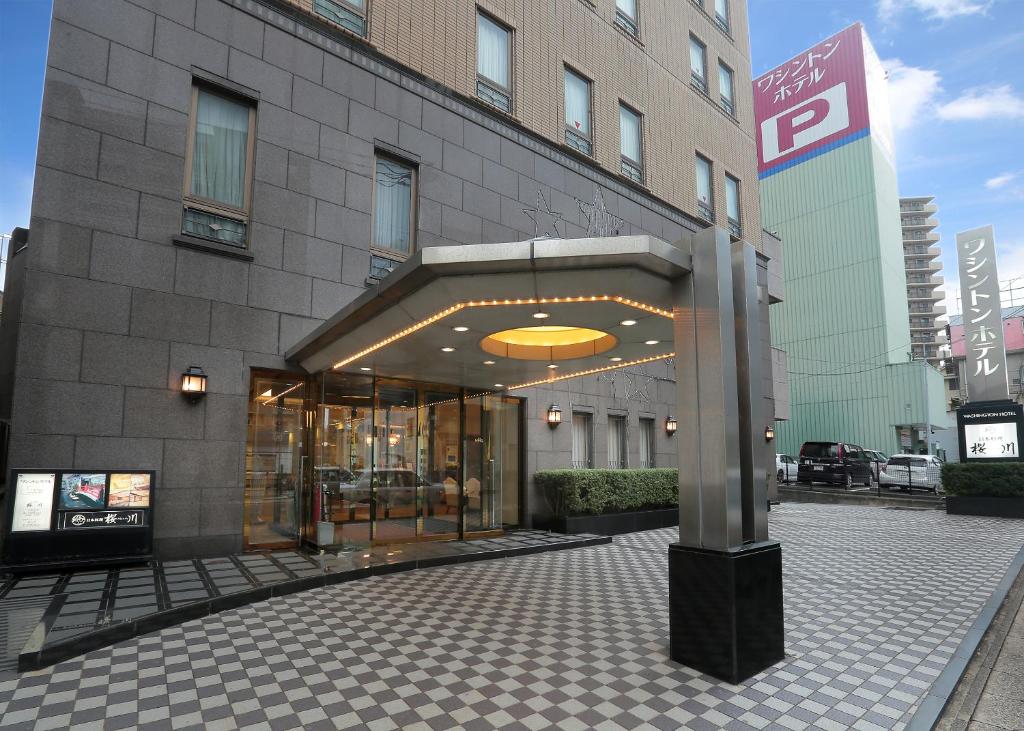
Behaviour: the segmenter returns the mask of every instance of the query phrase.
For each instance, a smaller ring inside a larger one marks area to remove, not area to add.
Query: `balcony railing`
[[[590,140],[572,129],[566,128],[565,137],[566,144],[576,150],[591,157],[593,148]]]

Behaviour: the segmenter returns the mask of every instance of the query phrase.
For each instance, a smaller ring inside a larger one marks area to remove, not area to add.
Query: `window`
[[[511,113],[511,77],[510,71],[511,47],[511,31],[482,13],[477,14],[477,64],[478,68],[477,97],[507,113]]]
[[[314,9],[317,14],[362,37],[367,36],[366,9],[366,0],[314,0]]]
[[[714,213],[712,179],[712,165],[710,161],[697,154],[696,161],[696,183],[698,211],[702,218],[714,222]]]
[[[183,233],[242,247],[246,245],[250,202],[255,118],[255,108],[252,104],[234,97],[222,95],[199,85],[193,87],[191,114],[184,185]]]
[[[719,27],[728,34],[730,31],[730,24],[728,0],[715,0],[715,20]]]
[[[621,469],[627,467],[626,421],[626,417],[609,415],[608,420],[608,468],[613,469]]]
[[[735,236],[739,238],[742,234],[740,219],[739,181],[730,175],[726,175],[726,203],[728,222],[730,232]]]
[[[690,36],[689,48],[690,52],[691,84],[704,94],[708,94],[708,88],[706,72],[706,46],[695,37]]]
[[[589,81],[568,68],[565,68],[565,123],[566,127],[565,140],[569,146],[587,155],[591,155],[593,151],[591,124],[591,85]]]
[[[372,247],[385,252],[395,252],[405,255],[412,253],[415,212],[414,200],[415,178],[415,168],[396,159],[378,154],[375,158]]]
[[[641,418],[639,422],[640,428],[639,459],[641,468],[653,468],[655,465],[655,431],[654,427],[655,423],[654,419],[646,418]]]
[[[637,16],[637,0],[616,0],[616,13],[615,24],[633,36],[639,36],[639,31]]]
[[[621,161],[621,172],[627,177],[638,183],[643,183],[642,134],[641,116],[625,105],[620,103],[619,111]]]
[[[732,116],[736,116],[734,101],[734,73],[730,68],[720,61],[718,66],[719,76],[720,104],[725,111]]]
[[[588,413],[574,412],[572,416],[572,462],[571,466],[575,469],[588,469],[592,467],[592,416]]]

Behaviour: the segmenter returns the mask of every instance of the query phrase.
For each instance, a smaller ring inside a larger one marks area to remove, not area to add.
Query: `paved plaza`
[[[30,728],[144,728],[595,729],[903,729],[925,691],[940,673],[1024,541],[1024,522],[945,515],[942,511],[794,504],[771,511],[771,535],[783,542],[787,660],[739,686],[726,685],[671,662],[667,656],[667,544],[676,538],[674,528],[616,537],[614,544],[381,576],[264,601],[139,638],[0,683],[0,726]]]

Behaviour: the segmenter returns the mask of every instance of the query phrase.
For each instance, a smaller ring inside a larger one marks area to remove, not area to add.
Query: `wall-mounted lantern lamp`
[[[189,367],[182,375],[181,388],[182,394],[194,404],[196,402],[206,395],[207,387],[207,377],[202,368],[194,365]]]
[[[670,415],[666,418],[665,425],[665,429],[666,433],[670,436],[674,435],[677,429],[677,422],[676,418]]]
[[[770,443],[775,437],[775,431],[773,425],[768,425],[765,429],[765,440]]]
[[[557,404],[551,404],[547,412],[547,422],[550,428],[555,429],[561,422],[562,414],[561,410]]]

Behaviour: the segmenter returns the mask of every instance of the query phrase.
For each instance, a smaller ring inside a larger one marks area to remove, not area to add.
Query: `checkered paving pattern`
[[[924,692],[948,660],[1024,540],[1024,522],[865,507],[792,504],[771,512],[770,530],[783,544],[788,659],[739,686],[727,685],[671,662],[667,656],[667,544],[676,538],[674,528],[616,537],[615,544],[382,576],[260,602],[117,645],[0,684],[0,726],[30,728],[143,728],[594,729],[902,729]]]

